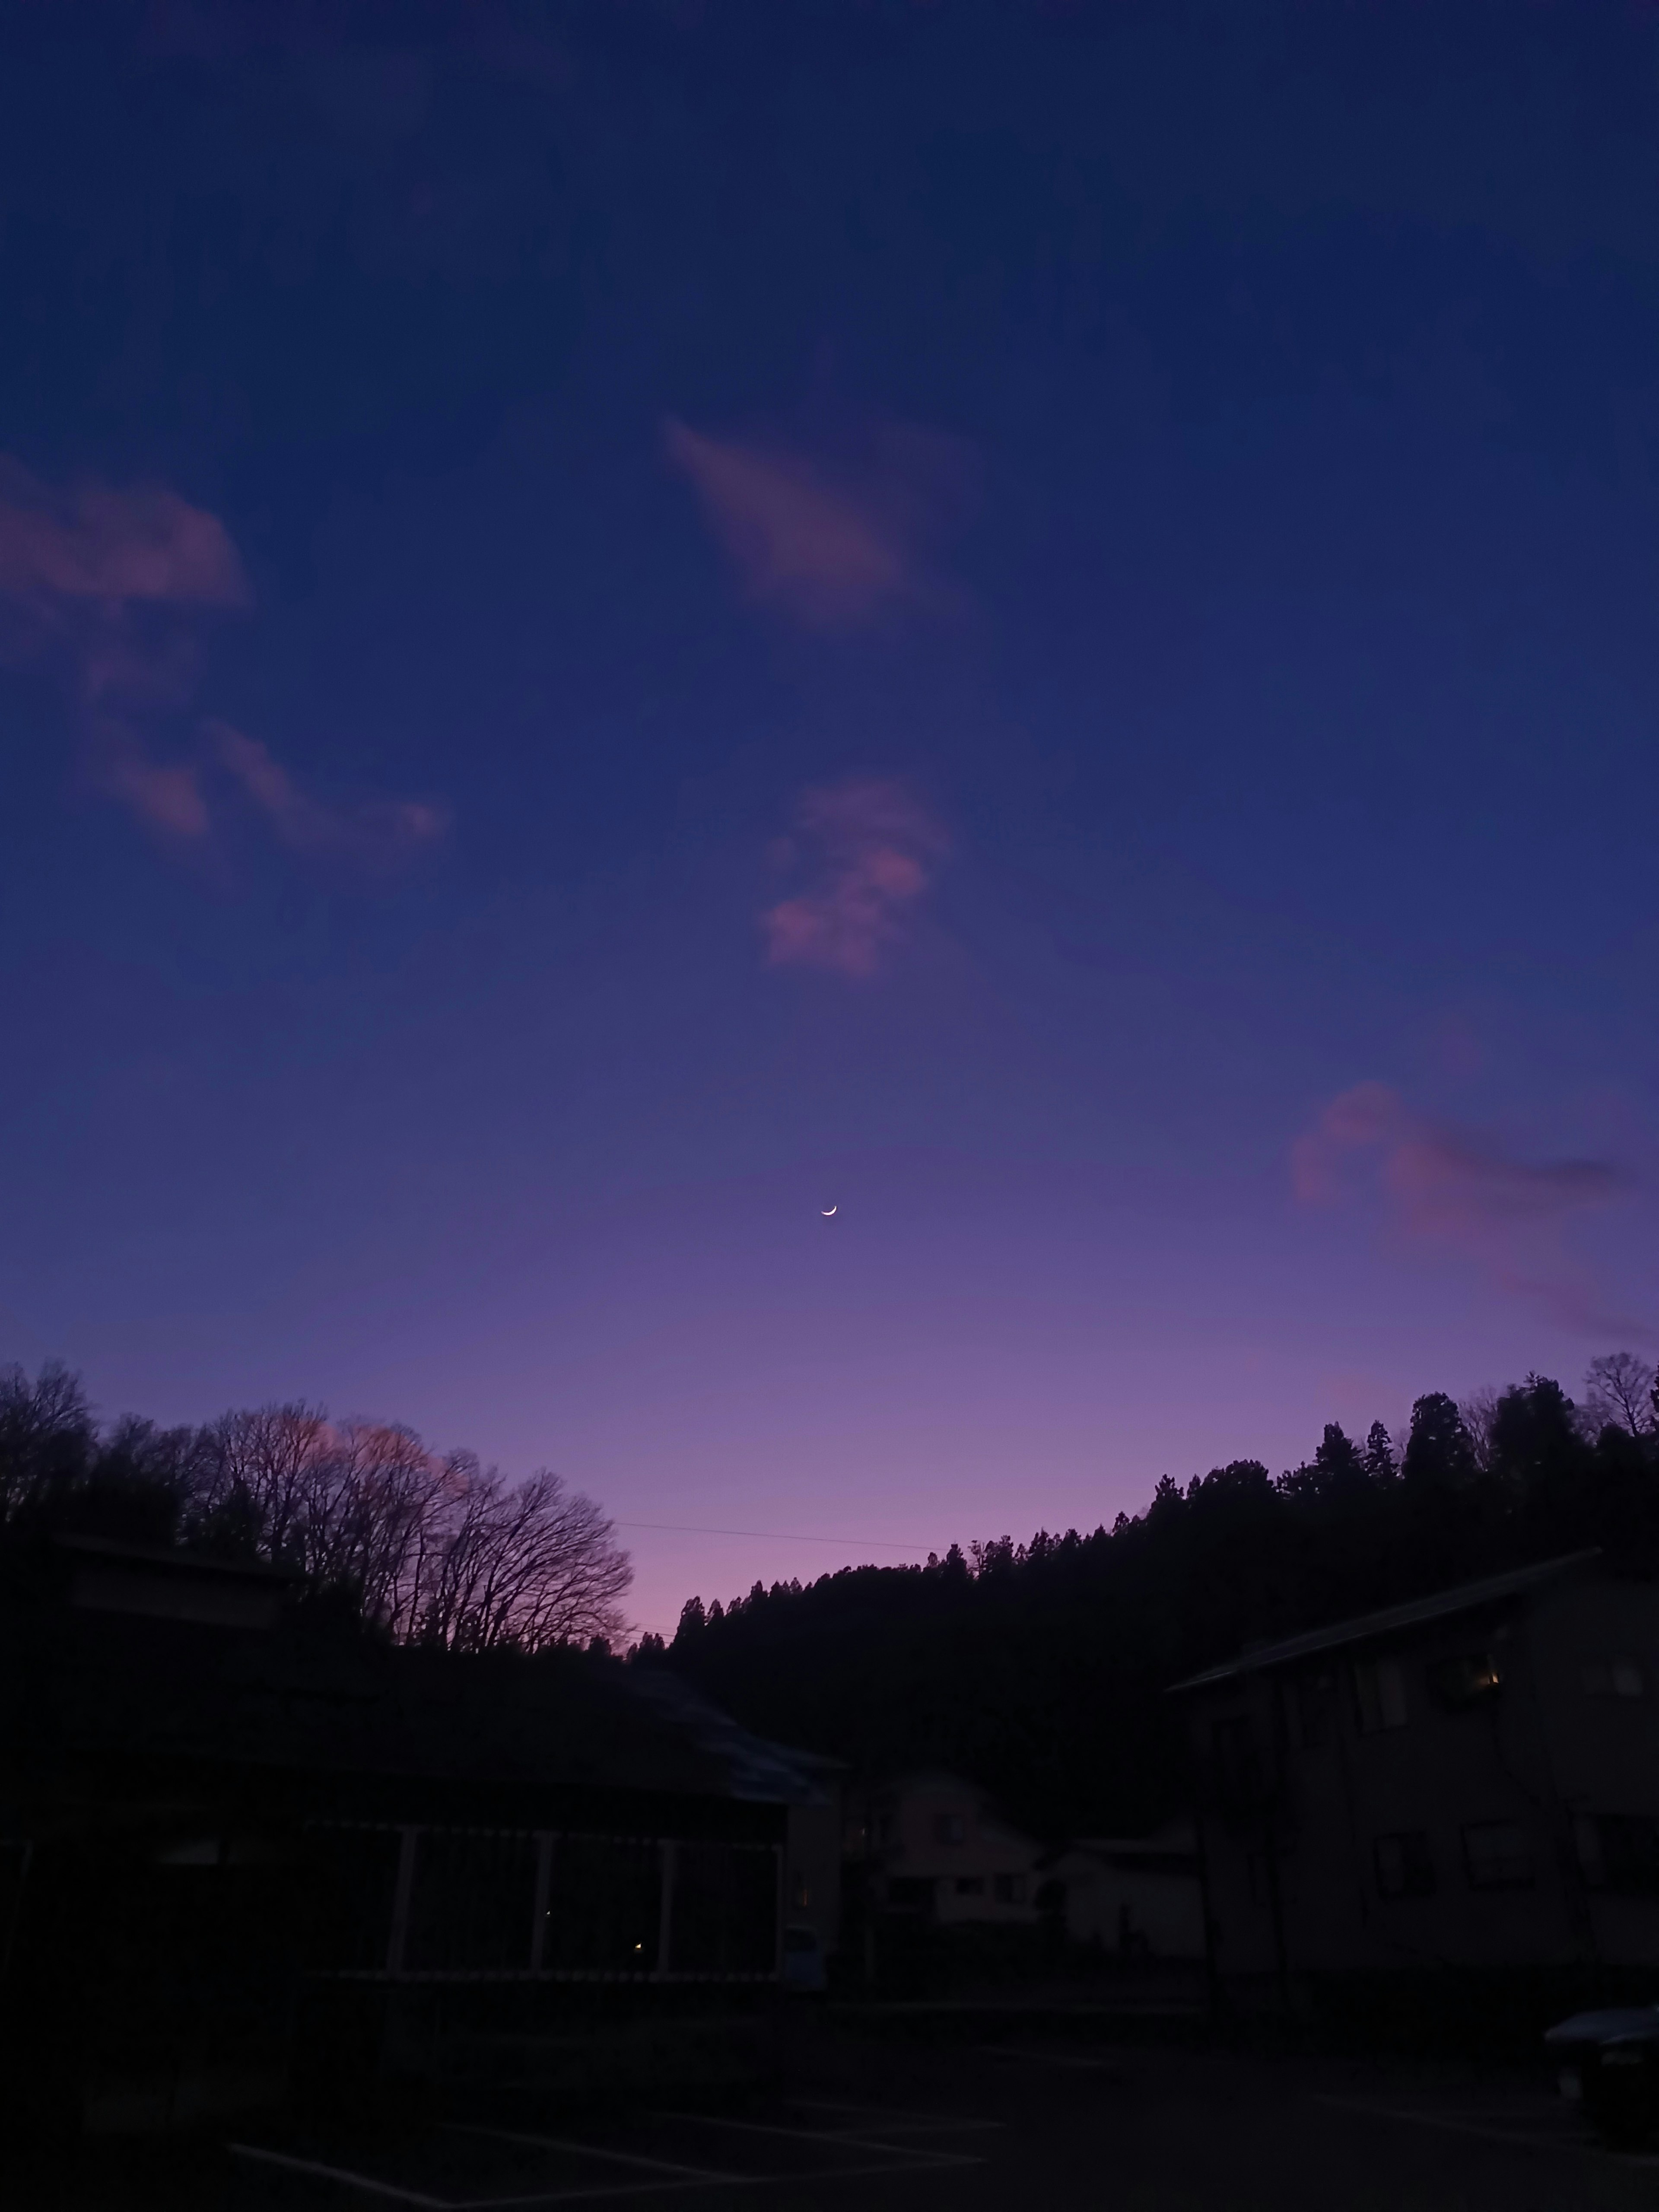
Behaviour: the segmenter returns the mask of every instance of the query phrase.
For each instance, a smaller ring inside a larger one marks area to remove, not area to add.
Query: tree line
[[[1375,1423],[1362,1443],[1333,1423],[1307,1462],[1274,1476],[1261,1462],[1241,1459],[1180,1485],[1166,1474],[1142,1512],[1095,1528],[953,1547],[923,1566],[851,1567],[808,1583],[759,1584],[732,1603],[688,1601],[672,1643],[643,1638],[635,1661],[672,1665],[756,1729],[878,1771],[939,1764],[991,1787],[1011,1814],[1042,1836],[1141,1832],[1182,1807],[1185,1755],[1169,1686],[1244,1646],[1541,1558],[1595,1544],[1633,1568],[1659,1565],[1659,1413],[1653,1369],[1629,1352],[1595,1361],[1580,1404],[1543,1376],[1459,1404],[1442,1393],[1419,1397],[1402,1437]]]
[[[324,1409],[297,1402],[230,1412],[208,1424],[166,1429],[132,1415],[100,1430],[78,1376],[50,1363],[32,1380],[18,1367],[0,1370],[0,1547],[16,1559],[53,1534],[75,1534],[263,1562],[293,1571],[310,1594],[345,1606],[391,1639],[469,1652],[504,1646],[526,1650],[620,1636],[631,1567],[599,1506],[544,1469],[515,1484],[467,1451],[433,1452],[412,1430],[396,1425],[330,1419]]]

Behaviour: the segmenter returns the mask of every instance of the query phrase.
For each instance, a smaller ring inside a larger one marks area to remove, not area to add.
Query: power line
[[[926,1555],[934,1547],[922,1545],[898,1543],[887,1540],[837,1538],[788,1532],[749,1530],[688,1524],[668,1524],[617,1519],[612,1524],[622,1528],[648,1529],[668,1533],[688,1533],[832,1546],[843,1549],[882,1548]]]

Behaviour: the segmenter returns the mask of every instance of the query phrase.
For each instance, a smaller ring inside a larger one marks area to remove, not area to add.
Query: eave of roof
[[[1181,1694],[1239,1679],[1348,1644],[1381,1638],[1420,1625],[1521,1596],[1601,1557],[1600,1547],[1591,1547],[1241,1652],[1231,1659],[1170,1686],[1167,1695]]]
[[[305,1578],[298,1571],[262,1561],[229,1559],[187,1552],[174,1547],[160,1547],[70,1533],[59,1533],[50,1539],[55,1549],[81,1557],[144,1568],[163,1575],[289,1586],[298,1584]]]

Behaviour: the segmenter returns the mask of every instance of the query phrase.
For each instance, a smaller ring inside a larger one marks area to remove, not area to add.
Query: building
[[[1071,1942],[1127,1960],[1201,1963],[1206,1956],[1206,1936],[1196,1828],[1190,1820],[1175,1820],[1145,1838],[1080,1839],[1046,1863],[1045,1875],[1061,1887],[1066,1933]]]
[[[1633,1972],[1650,1985],[1659,1948],[1659,1583],[1584,1552],[1516,1570],[1247,1651],[1176,1686],[1189,1718],[1213,1969],[1224,1992],[1304,2008],[1358,1978],[1530,1976],[1535,1987],[1610,1987]]]
[[[292,1579],[267,1569],[63,1539],[38,1551],[0,1604],[0,2090],[14,2114],[91,2128],[156,2127],[222,2117],[386,2071],[440,2072],[470,2040],[559,2039],[568,2049],[628,2014],[762,2004],[780,1985],[792,1819],[832,1828],[839,1815],[830,1771],[751,1736],[669,1675],[576,1652],[455,1654],[393,1647],[298,1597]]]
[[[873,1910],[909,1913],[944,1926],[973,1923],[1006,1926],[1035,1925],[1042,1878],[1042,1846],[997,1814],[986,1791],[959,1776],[939,1770],[923,1770],[860,1786],[848,1796],[846,1850],[852,1868],[863,1882],[865,1898]]]

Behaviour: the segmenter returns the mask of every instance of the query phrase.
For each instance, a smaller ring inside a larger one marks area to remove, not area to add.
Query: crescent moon
[[[823,1218],[831,1218],[838,1212],[838,1205],[827,1209],[820,1209]]]

